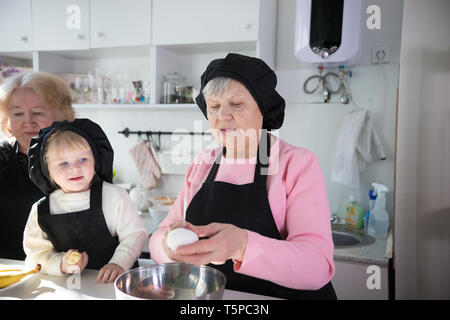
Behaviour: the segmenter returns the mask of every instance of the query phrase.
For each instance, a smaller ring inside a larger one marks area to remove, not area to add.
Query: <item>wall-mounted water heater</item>
[[[295,56],[306,63],[314,63],[324,65],[349,64],[353,63],[359,48],[360,36],[360,28],[362,17],[362,0],[297,0],[296,7],[295,46]]]

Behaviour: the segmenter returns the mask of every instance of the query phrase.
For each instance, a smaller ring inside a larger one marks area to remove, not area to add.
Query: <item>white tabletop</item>
[[[113,283],[103,284],[97,282],[96,279],[98,271],[94,270],[86,269],[79,275],[74,275],[59,277],[47,275],[43,273],[36,274],[16,287],[0,290],[0,299],[20,299],[53,300],[75,300],[98,299],[116,299]],[[276,298],[230,290],[225,290],[223,300],[272,300]],[[0,259],[0,265],[24,265],[23,261],[4,259]]]

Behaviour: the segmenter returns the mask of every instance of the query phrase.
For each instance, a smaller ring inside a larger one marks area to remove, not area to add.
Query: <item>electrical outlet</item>
[[[378,52],[383,53],[384,53],[382,60],[382,63],[389,63],[390,61],[390,47],[386,46],[382,47],[373,47],[372,49],[372,53],[371,60],[373,64],[378,64],[378,59],[377,54]]]

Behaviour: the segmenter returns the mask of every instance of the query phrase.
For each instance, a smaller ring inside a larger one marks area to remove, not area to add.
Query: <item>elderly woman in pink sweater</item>
[[[284,119],[285,100],[275,91],[276,75],[262,60],[237,54],[230,54],[223,59],[212,60],[201,78],[201,90],[196,102],[209,122],[214,139],[223,147],[213,150],[204,150],[189,169],[177,200],[150,240],[149,247],[152,259],[159,264],[177,261],[197,265],[210,264],[226,274],[228,289],[254,293],[289,299],[337,299],[331,281],[334,274],[333,249],[328,201],[323,175],[315,155],[306,149],[293,146],[270,134],[270,130],[280,128]],[[169,231],[181,226],[185,209],[187,226],[200,237],[199,241],[170,250],[165,241]]]

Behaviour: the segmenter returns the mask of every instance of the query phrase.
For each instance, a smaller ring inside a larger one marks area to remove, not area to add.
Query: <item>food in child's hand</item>
[[[75,251],[71,253],[67,259],[67,263],[72,265],[77,264],[80,260],[82,255],[81,254],[81,253]]]
[[[178,228],[169,232],[167,236],[166,242],[168,247],[172,250],[176,250],[179,246],[188,244],[193,243],[199,240],[199,238],[196,233],[188,229],[184,228]]]

